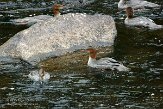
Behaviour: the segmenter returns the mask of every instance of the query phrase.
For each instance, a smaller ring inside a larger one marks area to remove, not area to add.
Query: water
[[[117,4],[118,0],[99,0],[94,3],[85,7],[77,8],[73,8],[68,11],[63,9],[63,13],[72,12],[85,12],[89,14],[93,14],[97,13],[106,14],[112,15],[115,19],[118,32],[118,35],[115,41],[114,49],[113,53],[108,54],[108,56],[113,57],[117,60],[122,61],[127,67],[131,68],[131,72],[125,72],[107,71],[91,69],[87,67],[86,62],[87,58],[87,53],[83,53],[85,62],[82,64],[78,64],[82,59],[77,57],[75,63],[68,63],[62,60],[63,65],[53,66],[55,64],[46,65],[46,70],[50,73],[51,77],[49,82],[43,84],[35,83],[28,78],[29,70],[22,70],[15,72],[3,72],[2,67],[0,74],[0,108],[8,109],[12,108],[21,109],[30,108],[28,109],[39,108],[45,109],[49,108],[52,109],[81,108],[110,109],[115,109],[163,109],[163,40],[163,30],[158,30],[152,31],[145,28],[130,28],[125,26],[123,22],[125,17],[124,12],[117,9]],[[2,44],[11,37],[18,32],[26,28],[28,28],[24,26],[15,26],[9,23],[8,24],[9,19],[17,18],[21,18],[27,16],[36,14],[43,14],[45,11],[39,11],[35,12],[29,11],[23,15],[23,13],[10,15],[2,13],[3,17],[0,17],[0,44]],[[135,15],[137,16],[141,15],[146,16],[152,19],[157,23],[163,25],[163,8],[155,10],[146,10],[142,12],[139,12]],[[150,0],[153,2],[162,3],[162,0]],[[44,13],[53,14],[50,10]],[[7,9],[11,11],[11,8]]]

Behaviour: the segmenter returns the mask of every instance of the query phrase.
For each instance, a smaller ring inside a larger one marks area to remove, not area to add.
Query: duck
[[[53,18],[53,16],[47,15],[36,15],[38,16],[28,17],[18,19],[10,20],[12,23],[12,24],[17,25],[27,25],[25,26],[29,27],[39,22],[46,21],[48,19]],[[54,16],[59,16],[60,14],[60,9],[64,8],[63,7],[63,5],[58,4],[54,4],[53,7],[53,12]]]
[[[135,8],[133,9],[146,8],[159,8],[160,6],[160,5],[150,2],[142,0],[128,0],[130,1],[124,0],[120,0],[118,3],[118,8],[120,9],[124,9],[129,6]]]
[[[126,14],[127,18],[126,16],[124,23],[126,24],[124,25],[133,26],[146,27],[152,30],[158,29],[162,29],[163,27],[163,25],[159,25],[154,22],[153,20],[146,17],[141,16],[135,17],[134,18],[133,12],[134,14],[133,9],[132,7],[127,7],[126,10]]]
[[[37,70],[30,71],[30,74],[28,76],[30,79],[36,82],[40,81],[41,82],[45,81],[43,82],[45,82],[49,80],[50,79],[50,75],[47,71],[46,73],[45,71],[42,67],[41,69],[37,69]]]
[[[89,67],[101,69],[108,69],[120,71],[129,71],[129,68],[126,67],[122,64],[114,59],[108,57],[102,58],[98,60],[96,59],[97,51],[93,48],[89,48],[85,50],[88,52],[89,52],[89,58],[87,64]]]

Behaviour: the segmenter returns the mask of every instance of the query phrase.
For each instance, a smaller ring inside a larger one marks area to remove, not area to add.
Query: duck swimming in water
[[[141,16],[137,17],[134,17],[133,12],[134,14],[132,7],[127,7],[126,9],[126,13],[127,17],[124,22],[126,25],[131,26],[141,26],[146,27],[150,29],[154,29],[152,30],[156,29],[160,29],[163,28],[163,26],[162,25],[158,25],[152,20],[146,17]]]
[[[147,8],[145,7],[150,8],[159,8],[160,6],[160,5],[146,1],[142,0],[127,0],[129,1],[125,0],[120,0],[118,3],[118,8],[120,9],[124,9],[130,6],[131,7],[133,7],[134,9],[143,8]]]
[[[122,64],[115,60],[111,58],[105,57],[107,58],[102,58],[98,60],[96,60],[96,54],[97,54],[96,50],[92,48],[88,48],[87,50],[89,53],[89,59],[87,64],[89,64],[87,65],[93,68],[106,69],[116,70],[121,71],[129,71],[129,68],[126,67]]]
[[[47,71],[46,73],[42,67],[41,69],[32,71],[30,73],[28,76],[31,80],[36,81],[40,81],[40,82],[44,81],[48,81],[50,79],[50,75]]]

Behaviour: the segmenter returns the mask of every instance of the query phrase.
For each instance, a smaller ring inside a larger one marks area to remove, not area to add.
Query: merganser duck
[[[152,20],[146,17],[141,16],[139,17],[134,17],[133,15],[133,11],[132,7],[127,7],[126,9],[126,13],[127,17],[124,22],[126,25],[131,26],[141,26],[146,27],[150,29],[159,29],[163,28],[163,26],[162,25],[158,25]]]
[[[98,60],[96,60],[96,54],[97,54],[96,50],[92,48],[88,48],[87,50],[89,53],[89,59],[87,64],[89,64],[87,65],[93,68],[108,69],[122,71],[129,71],[129,68],[126,67],[122,64],[111,58],[105,57],[107,58],[102,58]]]
[[[129,6],[135,8],[133,9],[142,8],[146,8],[144,7],[151,8],[156,8],[160,7],[160,5],[146,1],[142,0],[128,0],[130,1],[124,0],[120,0],[118,3],[118,8],[120,9],[124,9],[128,7]]]
[[[47,71],[46,73],[42,67],[41,69],[32,71],[30,73],[28,76],[31,80],[36,81],[40,81],[40,82],[44,81],[48,81],[50,79],[50,75]]]

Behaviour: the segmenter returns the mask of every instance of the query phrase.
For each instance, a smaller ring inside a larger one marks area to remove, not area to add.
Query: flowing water
[[[75,12],[84,12],[88,14],[94,14],[99,13],[113,16],[116,22],[117,29],[118,33],[115,43],[114,48],[114,52],[107,55],[113,57],[117,60],[122,62],[131,69],[130,72],[125,72],[107,71],[92,69],[88,68],[86,64],[81,65],[77,64],[67,65],[69,66],[62,67],[58,70],[50,70],[47,69],[51,76],[50,80],[47,82],[42,84],[31,81],[27,76],[30,72],[26,70],[22,70],[15,72],[6,72],[0,67],[0,108],[7,109],[31,109],[35,108],[42,109],[70,109],[68,108],[76,109],[81,108],[110,109],[163,109],[163,30],[156,30],[152,31],[145,28],[134,28],[126,27],[123,22],[125,17],[124,11],[118,10],[117,7],[118,0],[98,0],[93,3],[84,7],[74,7],[68,10],[63,10],[62,13]],[[15,26],[9,22],[10,19],[21,18],[28,16],[32,16],[40,14],[47,14],[52,15],[52,11],[49,9],[34,10],[33,6],[37,5],[39,7],[44,8],[46,3],[49,7],[51,3],[41,1],[42,5],[39,5],[38,1],[29,2],[25,2],[24,5],[19,6],[10,1],[6,6],[2,5],[8,0],[3,0],[0,4],[0,44],[2,44],[15,34],[20,31],[28,27],[25,26]],[[137,16],[143,15],[152,19],[158,24],[163,25],[163,9],[161,8],[159,9],[150,9],[143,11],[136,11],[135,14]],[[12,11],[21,8],[29,7],[32,10],[21,10],[19,13]],[[149,0],[159,4],[163,4],[162,0]],[[79,60],[76,60],[76,64]]]

